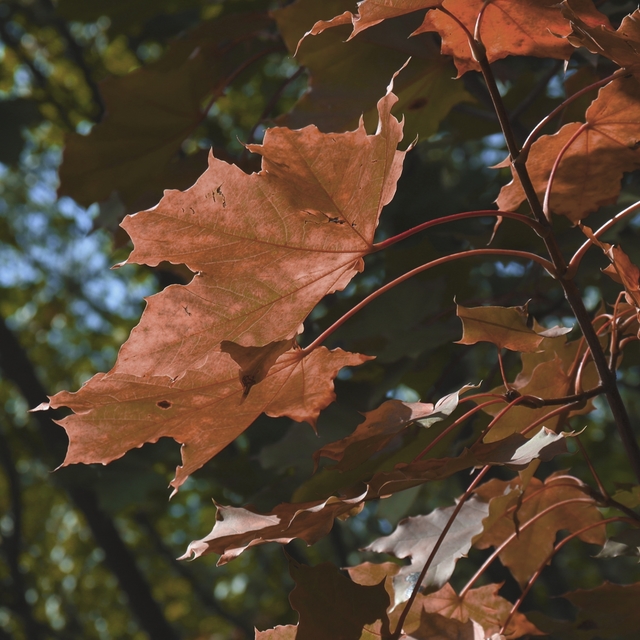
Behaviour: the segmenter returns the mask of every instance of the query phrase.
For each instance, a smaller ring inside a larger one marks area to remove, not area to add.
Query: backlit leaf
[[[424,610],[431,613],[437,613],[445,617],[465,622],[471,619],[480,624],[486,633],[498,633],[509,615],[513,604],[497,594],[501,585],[493,584],[470,590],[461,598],[450,585],[446,584],[438,592],[426,595],[422,600]],[[544,635],[518,611],[512,618],[505,632],[505,637],[510,639],[517,638],[527,634],[536,635]]]
[[[603,87],[587,111],[585,124],[575,123],[567,124],[556,134],[543,136],[532,145],[526,164],[530,176],[539,198],[543,200],[551,173],[558,157],[562,154],[553,179],[549,201],[549,212],[568,217],[574,224],[602,206],[613,203],[617,200],[623,173],[640,167],[640,85],[634,76],[616,80]],[[503,210],[514,210],[526,199],[518,178],[514,176],[513,181],[502,188],[496,203]]]
[[[312,308],[327,294],[344,288],[354,275],[363,269],[363,257],[372,251],[374,233],[382,207],[393,198],[405,153],[395,149],[402,136],[402,125],[389,113],[397,98],[391,92],[379,102],[380,124],[377,134],[368,136],[363,127],[343,134],[322,134],[313,126],[297,131],[280,128],[267,130],[263,145],[251,145],[250,150],[263,156],[263,171],[247,175],[234,166],[211,157],[208,169],[192,188],[185,192],[167,191],[157,207],[126,218],[122,224],[133,240],[135,247],[127,262],[156,266],[162,261],[185,264],[197,274],[187,286],[175,285],[150,298],[142,319],[120,351],[114,371],[139,375],[176,375],[198,365],[226,339],[244,346],[259,346],[293,337]]]
[[[486,4],[480,30],[480,37],[485,47],[489,63],[512,55],[564,59],[569,59],[573,50],[567,41],[557,36],[570,34],[570,22],[563,16],[556,0],[496,0],[486,3],[481,0],[444,0],[441,5],[452,13],[473,35],[478,14]],[[453,19],[441,11],[435,10],[428,12],[422,25],[416,32],[437,31],[442,39],[442,54],[452,55],[460,76],[470,70],[479,70],[479,66],[472,56],[466,33]]]
[[[182,444],[182,466],[178,467],[171,485],[176,489],[193,473],[238,436],[263,412],[273,416],[286,415],[297,421],[307,421],[314,425],[319,412],[334,400],[333,379],[343,366],[360,364],[369,358],[337,350],[331,352],[322,347],[304,357],[300,349],[294,349],[280,356],[263,381],[255,385],[247,397],[238,378],[238,367],[228,354],[219,352],[210,355],[202,367],[190,370],[175,380],[165,376],[139,377],[123,374],[97,374],[76,393],[61,392],[50,398],[49,407],[54,408],[65,406],[76,412],[60,421],[69,436],[69,448],[63,465],[75,463],[107,463],[148,442],[155,442],[161,437],[171,437]]]
[[[483,549],[501,544],[519,529],[519,533],[501,552],[499,556],[503,564],[508,567],[520,585],[524,585],[552,551],[558,530],[567,530],[574,532],[602,520],[602,516],[584,484],[576,478],[557,473],[548,477],[544,483],[535,478],[531,479],[518,504],[506,507],[502,517],[495,518],[479,539],[474,542],[474,546]],[[483,499],[488,500],[495,496],[502,497],[508,487],[516,487],[520,480],[516,479],[510,483],[497,480],[492,480],[479,487],[476,491]],[[595,544],[604,544],[604,527],[595,527],[579,535],[583,541]],[[576,498],[583,501],[565,504],[560,508],[553,509],[530,525],[525,527],[526,523],[538,514],[555,504]]]
[[[462,344],[470,345],[482,341],[491,342],[499,348],[506,348],[514,351],[527,352],[536,351],[545,337],[544,332],[537,332],[527,326],[528,313],[526,307],[502,307],[488,306],[468,308],[457,304],[457,315],[461,318],[463,326],[463,336],[458,342]],[[567,333],[571,330],[563,327],[563,332]]]
[[[219,564],[225,564],[250,547],[271,542],[286,544],[295,538],[299,538],[311,544],[326,536],[333,526],[334,518],[347,516],[360,510],[365,494],[349,499],[343,499],[332,497],[326,500],[307,503],[281,504],[267,514],[260,514],[248,509],[218,505],[215,525],[210,534],[200,540],[191,542],[182,558],[195,558],[211,553],[220,554]]]

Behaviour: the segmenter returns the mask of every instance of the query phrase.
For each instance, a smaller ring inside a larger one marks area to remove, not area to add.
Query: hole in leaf
[[[162,401],[157,402],[157,406],[163,409],[169,409],[172,405],[172,403],[166,400],[162,400]]]

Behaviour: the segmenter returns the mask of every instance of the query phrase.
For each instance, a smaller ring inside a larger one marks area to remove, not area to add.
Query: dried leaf
[[[492,519],[480,538],[473,545],[483,550],[491,546],[497,547],[519,529],[519,534],[503,550],[499,556],[503,564],[508,567],[522,588],[553,549],[557,533],[561,530],[578,531],[584,527],[602,521],[602,516],[584,484],[576,478],[557,473],[550,476],[543,483],[535,477],[531,479],[518,505],[510,506],[501,501],[505,509],[502,516],[497,518],[492,513]],[[506,487],[516,487],[519,481],[507,482],[492,480],[478,487],[476,491],[484,500],[504,496]],[[583,541],[595,544],[604,544],[604,528],[596,527],[579,535]],[[567,504],[552,510],[529,526],[523,526],[535,516],[555,504],[571,499],[580,499],[585,501]]]
[[[320,456],[340,461],[336,468],[342,470],[351,469],[371,458],[374,454],[386,447],[408,424],[415,422],[426,428],[448,417],[457,407],[460,394],[473,387],[467,385],[457,392],[448,395],[441,399],[434,405],[430,403],[407,403],[397,400],[386,401],[375,410],[365,413],[365,421],[361,423],[351,435],[338,441],[326,445],[314,453],[316,464]]]
[[[530,176],[539,199],[543,200],[550,176],[559,154],[563,153],[554,176],[549,203],[550,212],[568,217],[575,224],[599,207],[616,202],[623,173],[640,167],[640,85],[634,77],[616,79],[601,89],[597,97],[586,112],[586,124],[575,123],[567,124],[556,134],[543,136],[532,145],[526,164]],[[525,198],[519,179],[515,174],[512,182],[502,188],[497,200],[498,206],[504,210],[516,210]]]
[[[463,336],[457,343],[469,345],[482,341],[491,342],[499,348],[506,348],[513,351],[526,352],[536,351],[543,340],[547,336],[535,331],[527,326],[528,313],[526,307],[502,307],[488,306],[469,308],[457,304],[457,315],[461,318],[463,326]],[[563,328],[561,333],[567,333],[571,329]]]
[[[291,606],[299,613],[299,626],[296,640],[326,640],[330,638],[339,638],[343,640],[360,640],[363,629],[368,625],[373,625],[376,621],[387,622],[386,610],[389,604],[389,597],[382,582],[374,586],[365,586],[352,581],[340,573],[337,567],[328,562],[312,567],[302,565],[291,559],[289,563],[291,576],[297,584],[290,595]]]
[[[497,594],[501,585],[493,584],[470,590],[461,598],[448,583],[437,592],[423,596],[422,603],[424,610],[430,613],[437,613],[447,618],[458,620],[464,623],[471,619],[480,624],[487,634],[498,633],[509,615],[513,604]],[[521,613],[517,612],[512,618],[504,636],[510,640],[527,634],[536,635],[545,635]]]
[[[575,47],[584,47],[593,53],[605,56],[621,66],[637,72],[637,66],[640,62],[640,9],[624,17],[618,29],[614,31],[606,15],[593,13],[587,18],[581,11],[580,2],[573,0],[565,0],[562,4],[562,12],[564,16],[571,20],[572,33],[566,38]]]
[[[395,149],[402,136],[402,125],[389,113],[397,98],[390,93],[379,102],[380,124],[377,134],[368,136],[363,128],[344,134],[322,134],[314,126],[297,131],[279,128],[267,130],[263,145],[250,145],[251,150],[263,156],[263,171],[248,176],[238,168],[211,157],[209,169],[188,192],[167,191],[157,207],[126,218],[122,224],[136,245],[127,262],[155,266],[164,260],[186,265],[197,274],[188,286],[173,285],[151,298],[140,322],[121,349],[114,371],[139,375],[176,375],[200,365],[209,354],[217,351],[223,339],[245,346],[259,346],[293,337],[312,308],[324,295],[342,289],[363,267],[362,257],[372,250],[374,232],[383,206],[393,197],[405,154]]]
[[[120,457],[129,450],[162,437],[171,437],[182,444],[182,466],[178,467],[171,485],[176,489],[195,471],[231,442],[263,412],[275,417],[286,415],[299,422],[307,421],[314,425],[319,412],[334,400],[333,379],[342,367],[359,364],[370,358],[337,350],[330,352],[322,347],[305,356],[297,348],[282,355],[263,381],[257,384],[243,403],[244,391],[238,379],[238,367],[227,353],[212,353],[203,366],[187,372],[175,380],[165,376],[142,378],[125,374],[97,374],[76,393],[61,392],[52,397],[47,408],[69,407],[76,413],[58,422],[67,430],[70,442],[63,466],[75,463],[106,463]]]
[[[458,18],[473,35],[479,11],[486,5],[481,23],[480,37],[485,47],[489,63],[512,55],[562,59],[567,60],[573,52],[568,42],[558,35],[569,35],[571,30],[569,20],[563,17],[556,0],[496,0],[486,3],[482,0],[444,0],[441,5]],[[479,70],[479,66],[472,56],[466,33],[453,19],[441,11],[428,11],[422,26],[415,32],[437,31],[442,39],[442,55],[452,55],[460,76],[470,70]]]
[[[180,559],[195,558],[212,553],[220,554],[218,565],[225,564],[239,555],[249,547],[274,542],[285,544],[298,537],[311,545],[330,533],[335,518],[357,513],[361,509],[366,493],[350,499],[331,497],[326,500],[306,503],[281,504],[267,514],[259,514],[248,509],[217,505],[218,510],[214,527],[210,533],[202,539],[190,543],[186,552]]]
[[[449,507],[435,510],[428,515],[403,519],[392,534],[378,539],[364,549],[379,553],[390,553],[399,558],[410,558],[412,563],[401,568],[393,580],[396,605],[408,599],[414,587],[422,569],[455,508]],[[488,504],[473,497],[464,503],[436,554],[422,583],[422,588],[431,587],[441,588],[451,577],[458,559],[466,555],[472,544],[472,539],[482,531],[482,521],[488,514]]]

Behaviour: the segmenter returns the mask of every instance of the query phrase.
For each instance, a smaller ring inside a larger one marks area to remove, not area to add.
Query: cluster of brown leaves
[[[136,247],[126,262],[155,266],[164,261],[184,265],[195,275],[187,285],[173,285],[148,300],[142,319],[122,348],[112,372],[95,376],[76,393],[61,392],[52,397],[47,407],[69,407],[75,413],[61,421],[71,440],[65,463],[108,463],[133,448],[169,436],[182,444],[182,462],[172,483],[174,490],[264,413],[314,425],[319,414],[334,398],[333,381],[342,367],[363,364],[370,356],[323,348],[304,350],[296,344],[306,318],[323,296],[343,289],[364,267],[363,257],[374,251],[374,235],[383,207],[393,199],[406,151],[398,150],[404,128],[391,110],[437,94],[450,70],[447,59],[426,48],[398,79],[400,102],[390,89],[377,105],[378,130],[368,134],[363,118],[353,132],[329,133],[353,125],[364,105],[357,101],[313,127],[269,129],[262,144],[247,147],[263,158],[261,171],[251,174],[210,154],[208,169],[186,191],[168,190],[156,206],[126,218],[122,224]],[[583,390],[598,385],[593,365],[582,366],[584,344],[565,341],[565,330],[530,327],[525,308],[457,308],[463,325],[462,345],[484,341],[523,354],[522,372],[512,384],[493,391],[503,402],[485,409],[494,419],[484,437],[452,457],[426,456],[437,439],[435,424],[449,420],[469,386],[433,404],[389,401],[367,414],[354,433],[315,452],[335,462],[300,489],[314,498],[280,505],[265,515],[243,508],[220,506],[212,533],[190,545],[185,557],[215,552],[226,562],[255,545],[301,539],[311,545],[329,532],[335,519],[357,514],[364,502],[487,464],[526,469],[567,450],[560,429],[566,417],[590,410],[589,403],[568,406],[562,419],[546,401],[576,392],[578,368]],[[314,75],[312,90],[283,121],[288,124],[313,121],[315,112],[324,113],[331,78],[313,66],[315,47],[351,47],[341,82],[350,82],[363,56],[380,56],[380,49],[363,48],[363,31],[384,39],[392,18],[428,10],[412,35],[438,32],[444,56],[451,56],[460,76],[480,66],[469,40],[475,34],[490,62],[515,54],[566,60],[582,45],[627,70],[612,77],[587,110],[584,123],[574,122],[534,142],[523,159],[548,216],[563,215],[576,225],[602,205],[616,202],[623,173],[640,167],[640,87],[637,76],[640,37],[634,12],[615,30],[589,0],[419,0],[362,1],[357,11],[319,18],[302,42],[295,28],[288,30],[288,48],[297,48]],[[499,584],[457,592],[448,584],[457,560],[471,549],[492,547],[522,587],[547,563],[559,530],[572,531],[587,543],[605,543],[596,502],[578,479],[554,474],[543,483],[524,472],[513,482],[486,482],[464,503],[421,585],[433,591],[415,598],[402,628],[406,638],[513,638],[542,632],[498,594]],[[372,638],[390,633],[453,512],[453,506],[401,522],[395,532],[370,544],[368,550],[411,559],[407,566],[365,564],[350,569],[351,580],[329,565],[306,567],[290,561],[295,587],[290,600],[300,616],[300,624],[257,633],[259,638]],[[251,22],[233,19],[224,27],[238,37],[231,44],[209,25],[172,49],[162,62],[104,85],[106,101],[132,99],[144,120],[147,95],[156,96],[174,75],[190,101],[175,108],[167,95],[162,131],[142,152],[153,157],[153,180],[161,179],[185,136],[203,118],[202,101],[215,99],[246,61],[268,46],[256,36],[272,18],[256,15]],[[145,197],[138,186],[150,178],[117,158],[140,146],[137,121],[127,120],[133,134],[122,142],[109,133],[122,112],[116,106],[88,138],[69,137],[62,172],[62,191],[85,203],[108,198],[111,191],[93,192],[83,172],[104,173],[130,205]],[[591,233],[613,264],[606,272],[623,285],[629,305],[640,311],[640,272],[620,248],[603,244]],[[526,199],[516,174],[496,201],[502,210],[515,211]],[[467,93],[456,87],[430,116],[436,125]],[[403,441],[411,430],[426,434],[427,447],[420,455]],[[274,14],[283,31],[305,0]],[[349,43],[310,37],[350,27]],[[595,592],[569,596],[579,606],[589,607]],[[505,414],[506,400],[514,396],[530,398]],[[596,611],[596,628],[606,628]]]

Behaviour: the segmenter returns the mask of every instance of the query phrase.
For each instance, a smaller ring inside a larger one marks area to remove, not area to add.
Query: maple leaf
[[[435,509],[429,515],[413,517],[402,520],[392,534],[378,539],[367,546],[365,550],[380,553],[389,553],[399,558],[411,558],[411,563],[401,568],[393,580],[396,605],[408,599],[424,566],[455,507]],[[472,539],[483,531],[482,521],[489,513],[489,503],[473,498],[466,501],[462,507],[438,550],[422,583],[421,588],[432,586],[442,587],[451,577],[458,559],[466,555],[472,544]]]
[[[461,598],[447,582],[439,591],[422,597],[421,602],[424,610],[430,613],[437,613],[447,618],[458,620],[463,623],[471,619],[480,624],[487,633],[498,633],[509,615],[513,606],[510,602],[498,595],[498,591],[501,585],[493,584],[470,590]],[[526,634],[537,635],[545,635],[522,614],[516,611],[504,633],[507,639],[518,638]]]
[[[344,288],[354,275],[363,270],[363,257],[372,251],[374,233],[382,207],[393,198],[405,153],[395,149],[402,136],[402,126],[389,112],[397,99],[390,91],[379,103],[380,126],[376,134],[368,136],[362,124],[356,131],[339,134],[322,134],[314,125],[298,131],[279,128],[267,130],[263,145],[250,145],[248,149],[263,156],[261,173],[247,175],[234,166],[210,157],[208,169],[187,192],[167,191],[157,207],[126,218],[122,224],[134,241],[134,249],[126,262],[156,266],[162,261],[185,264],[197,274],[187,286],[173,285],[149,299],[141,321],[121,349],[113,371],[143,376],[164,374],[175,377],[187,369],[196,367],[226,339],[244,346],[259,346],[293,337],[312,308],[325,295]]]
[[[514,381],[510,384],[510,388],[525,396],[532,396],[536,398],[547,399],[562,397],[573,392],[573,378],[569,375],[575,361],[580,345],[579,341],[566,342],[562,336],[555,338],[545,338],[541,344],[539,351],[522,354],[523,368]],[[541,406],[537,408],[518,405],[513,407],[496,421],[484,438],[485,442],[497,442],[511,434],[520,432],[529,425],[542,419],[558,407],[551,405]],[[548,429],[555,432],[567,417],[588,413],[592,409],[593,403],[589,401],[566,412],[565,417],[558,415],[550,417],[543,425]],[[587,389],[597,386],[599,378],[595,367],[591,361],[583,369],[582,384]],[[482,410],[496,417],[503,407],[488,406]],[[491,393],[503,394],[508,390],[502,385],[491,390]]]
[[[469,345],[482,341],[491,342],[498,347],[520,352],[535,352],[546,337],[554,337],[568,333],[572,328],[558,327],[547,330],[535,331],[527,326],[528,314],[526,307],[499,307],[489,306],[470,308],[457,305],[457,315],[462,320],[463,328],[463,336],[457,343]]]
[[[331,529],[335,518],[340,517],[344,518],[361,510],[366,493],[350,498],[331,497],[326,500],[304,503],[280,504],[268,514],[260,514],[248,509],[217,505],[216,522],[211,532],[205,537],[189,544],[186,552],[180,559],[195,558],[212,553],[220,554],[218,565],[225,564],[252,546],[275,542],[285,544],[296,538],[306,541],[309,546],[327,535]]]
[[[495,497],[502,498],[506,491],[515,489],[512,502],[500,500],[500,506],[505,510],[500,518],[494,512],[481,537],[474,542],[474,546],[483,549],[493,546],[497,547],[518,530],[519,534],[501,551],[499,556],[503,564],[509,568],[515,578],[522,587],[550,554],[553,548],[557,532],[564,529],[574,532],[602,520],[602,516],[584,484],[579,480],[557,472],[548,477],[544,483],[536,478],[532,478],[522,495],[517,489],[520,479],[509,482],[492,480],[480,486],[476,491],[485,501]],[[579,535],[583,541],[601,545],[604,541],[604,528],[596,527]],[[581,499],[585,501],[566,504],[550,511],[529,526],[523,526],[536,515],[555,504],[571,499]]]
[[[458,406],[459,394],[473,387],[465,386],[459,391],[445,396],[434,405],[430,403],[407,403],[393,399],[385,402],[373,411],[364,413],[366,420],[360,424],[352,434],[338,441],[326,445],[314,453],[316,463],[321,456],[340,461],[336,468],[341,470],[352,468],[369,459],[377,452],[386,447],[409,423],[417,423],[424,427],[428,427],[448,417]]]
[[[568,59],[573,51],[571,45],[560,37],[571,33],[570,21],[562,15],[556,0],[494,0],[487,2],[480,0],[412,0],[408,3],[397,0],[382,3],[378,0],[365,0],[358,5],[358,14],[346,12],[330,20],[317,22],[309,33],[316,34],[328,28],[352,23],[353,29],[350,38],[382,21],[422,9],[429,9],[422,24],[412,35],[435,31],[442,37],[442,54],[453,56],[459,77],[468,71],[481,69],[470,51],[468,33],[474,33],[478,15],[483,12],[479,34],[485,47],[488,60],[492,62],[511,55],[545,57]],[[599,13],[586,0],[579,0],[581,13],[590,18]],[[442,11],[436,10],[439,5],[455,16],[466,27],[467,32],[452,18]]]
[[[290,573],[296,585],[290,595],[291,606],[299,613],[299,626],[296,640],[325,640],[329,638],[339,638],[343,640],[360,640],[363,629],[377,621],[387,622],[386,610],[389,605],[389,597],[382,582],[376,585],[368,586],[359,584],[346,577],[332,563],[323,563],[314,567],[302,565],[289,558]]]
[[[441,5],[463,23],[470,33],[474,32],[479,13],[484,9],[479,31],[480,38],[486,50],[487,59],[490,63],[511,55],[564,59],[568,59],[573,51],[569,43],[557,36],[570,34],[570,23],[562,14],[556,0],[494,0],[487,2],[480,0],[444,0]],[[428,11],[422,26],[415,32],[437,31],[442,39],[442,55],[452,55],[460,76],[470,70],[480,70],[479,64],[473,58],[466,33],[451,17],[440,11]]]
[[[560,160],[555,170],[548,205],[549,212],[568,217],[575,224],[603,205],[614,203],[617,199],[623,173],[640,167],[640,152],[638,148],[640,141],[640,85],[634,77],[618,78],[603,87],[587,111],[585,124],[571,123],[564,126],[555,135],[543,136],[532,145],[526,164],[530,176],[539,198],[543,201],[553,167]],[[502,188],[497,200],[498,206],[504,210],[515,210],[526,199],[519,180],[514,173],[513,181]]]
[[[202,109],[202,102],[219,97],[250,55],[272,48],[268,42],[262,42],[255,36],[273,23],[265,13],[226,16],[204,23],[184,38],[175,40],[164,57],[157,62],[120,77],[107,78],[99,85],[106,105],[106,117],[85,136],[75,133],[66,135],[60,175],[59,195],[67,195],[86,207],[97,201],[106,201],[115,190],[123,202],[132,205],[151,190],[154,202],[166,186],[181,186],[185,178],[173,173],[182,171],[184,163],[174,162],[182,143],[207,115]],[[194,168],[189,165],[187,184],[191,184],[203,168],[198,162]],[[244,42],[246,46],[235,48],[235,40]],[[246,50],[248,35],[250,39],[252,52]]]
[[[406,634],[401,636],[401,640],[485,640],[486,635],[480,624],[470,619],[464,622],[454,619],[447,618],[436,613],[429,613],[423,609],[417,609],[408,615],[403,628]],[[497,636],[488,640],[498,640],[504,636]]]
[[[387,80],[411,58],[393,84],[399,99],[392,112],[404,115],[405,137],[425,139],[436,132],[440,123],[456,103],[474,101],[462,84],[455,81],[452,63],[440,54],[431,37],[426,34],[412,38],[407,37],[419,24],[421,16],[411,15],[399,20],[384,23],[353,40],[345,41],[345,27],[334,29],[307,29],[323,17],[331,16],[354,4],[349,0],[337,0],[319,3],[314,0],[300,0],[272,13],[289,50],[309,72],[309,88],[289,112],[278,119],[277,123],[294,129],[313,123],[323,131],[342,131],[355,127],[362,114],[368,131],[376,122],[375,103],[384,92]],[[306,33],[323,36],[301,38]]]
[[[265,378],[253,387],[248,397],[238,378],[238,366],[227,353],[212,353],[202,367],[188,371],[176,379],[165,376],[138,377],[127,374],[97,374],[76,393],[59,392],[39,409],[69,407],[76,413],[59,421],[69,435],[69,447],[62,467],[74,463],[107,463],[122,456],[129,450],[168,436],[181,443],[182,462],[171,484],[176,490],[189,476],[236,438],[263,412],[273,416],[288,416],[300,422],[307,421],[314,425],[319,412],[334,400],[333,379],[343,366],[360,364],[370,358],[338,350],[330,351],[322,347],[305,356],[301,350],[293,349],[280,356]]]
[[[584,47],[593,53],[605,56],[619,65],[637,73],[640,60],[640,9],[624,17],[618,29],[614,30],[606,16],[602,14],[594,13],[586,16],[582,13],[580,3],[575,0],[564,0],[562,4],[562,14],[571,21],[572,32],[567,36],[568,41],[575,47]]]

